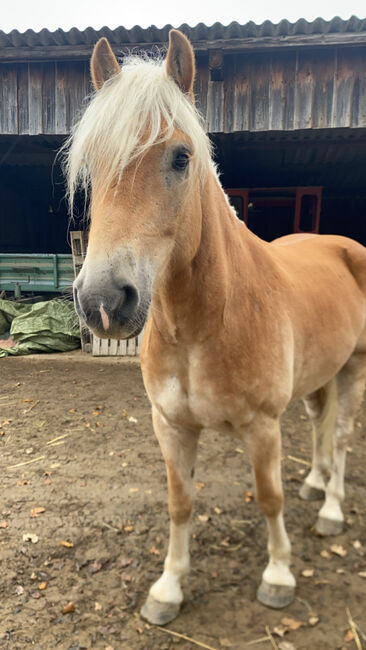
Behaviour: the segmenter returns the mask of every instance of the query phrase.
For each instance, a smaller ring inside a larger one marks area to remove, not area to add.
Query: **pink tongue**
[[[110,325],[109,318],[103,306],[103,304],[102,303],[100,307],[100,311],[103,327],[105,331],[108,330]]]

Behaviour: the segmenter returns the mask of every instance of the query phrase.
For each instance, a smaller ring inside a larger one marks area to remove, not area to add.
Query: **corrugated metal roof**
[[[329,21],[319,18],[313,21],[309,22],[302,18],[293,23],[285,19],[276,24],[268,20],[259,25],[251,21],[244,25],[234,22],[225,27],[220,22],[210,26],[200,23],[194,27],[184,24],[179,27],[193,42],[272,37],[273,38],[335,34],[359,34],[366,31],[366,18],[362,19],[353,16],[347,20],[336,17]],[[121,26],[115,29],[106,27],[96,30],[91,27],[81,31],[76,28],[66,31],[60,29],[50,32],[47,28],[35,33],[31,28],[22,34],[17,29],[7,33],[0,30],[0,47],[6,48],[59,46],[92,45],[102,36],[106,36],[112,45],[125,45],[166,43],[171,25],[167,25],[162,28],[154,26],[144,29],[138,25],[128,30]]]

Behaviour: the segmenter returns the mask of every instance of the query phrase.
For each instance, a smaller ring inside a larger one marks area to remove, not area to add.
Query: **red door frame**
[[[301,213],[301,207],[303,196],[316,196],[316,205],[315,212],[313,216],[312,229],[306,232],[315,233],[319,233],[322,193],[322,187],[316,186],[313,187],[292,187],[252,188],[229,188],[225,190],[229,197],[232,196],[240,197],[243,202],[243,213],[242,217],[244,222],[248,225],[248,207],[250,195],[252,193],[258,192],[265,193],[278,192],[282,190],[286,192],[294,192],[295,206],[293,226],[293,232],[298,233],[305,232],[300,229]]]

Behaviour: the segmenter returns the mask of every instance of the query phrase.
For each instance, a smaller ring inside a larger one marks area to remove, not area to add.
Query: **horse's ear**
[[[107,79],[120,71],[120,67],[107,39],[103,37],[95,45],[91,59],[91,63],[90,67],[92,80],[95,90],[100,90]]]
[[[195,73],[195,62],[193,49],[189,40],[183,33],[178,30],[172,29],[169,34],[169,45],[166,62],[167,68],[167,72],[174,80],[183,92],[189,95],[192,102],[194,102],[193,88]]]

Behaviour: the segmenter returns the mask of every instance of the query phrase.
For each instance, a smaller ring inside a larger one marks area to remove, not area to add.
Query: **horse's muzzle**
[[[139,292],[134,285],[127,283],[120,286],[109,287],[106,291],[99,290],[95,287],[89,288],[78,278],[74,283],[74,302],[76,310],[79,316],[96,335],[102,338],[129,338],[137,335],[142,327],[143,321],[140,328],[138,322],[142,320],[138,318]]]

